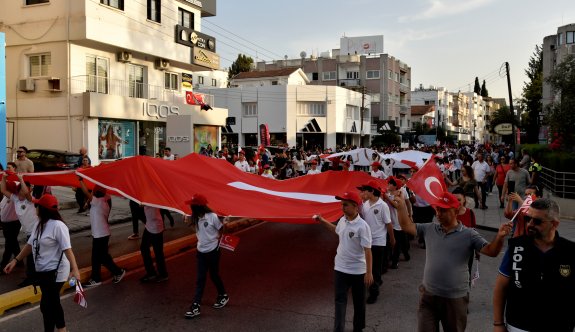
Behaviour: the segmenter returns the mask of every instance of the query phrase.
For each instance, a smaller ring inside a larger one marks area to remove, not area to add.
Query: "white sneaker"
[[[126,273],[126,270],[124,269],[122,269],[120,274],[113,276],[113,281],[114,283],[118,283],[122,280]]]
[[[88,288],[97,286],[101,285],[101,282],[98,282],[92,279],[91,279],[86,283],[82,284],[83,289],[84,288]]]

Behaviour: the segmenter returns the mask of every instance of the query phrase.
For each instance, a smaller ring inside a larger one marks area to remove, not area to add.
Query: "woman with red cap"
[[[222,308],[228,303],[229,299],[219,274],[219,263],[221,254],[219,248],[219,239],[224,229],[224,225],[215,213],[207,206],[208,202],[205,196],[199,194],[195,194],[185,203],[190,205],[192,212],[191,221],[196,231],[197,241],[197,277],[194,301],[191,306],[189,311],[185,313],[185,318],[193,318],[200,315],[200,306],[206,282],[207,274],[209,272],[212,281],[216,287],[218,294],[216,301],[213,305],[213,308],[218,309]]]
[[[56,326],[58,331],[66,331],[64,313],[60,301],[60,291],[65,281],[72,276],[79,280],[80,275],[70,241],[69,230],[62,220],[58,210],[58,200],[50,194],[46,194],[34,202],[38,205],[37,212],[39,219],[33,230],[32,235],[23,249],[4,269],[5,273],[10,273],[18,262],[20,262],[32,252],[36,270],[36,276],[41,292],[40,308],[43,315],[44,331],[53,331]]]

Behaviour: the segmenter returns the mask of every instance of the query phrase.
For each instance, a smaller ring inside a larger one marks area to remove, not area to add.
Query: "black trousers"
[[[405,232],[396,230],[395,229],[393,230],[396,242],[396,243],[393,249],[391,260],[392,260],[392,264],[397,264],[399,260],[400,253],[404,253],[403,254],[407,261],[408,257],[410,257],[409,252],[409,242],[408,240]]]
[[[167,276],[167,273],[163,248],[164,242],[163,237],[163,233],[154,234],[150,233],[147,229],[145,229],[141,240],[141,244],[140,248],[144,263],[145,268],[148,275],[152,276],[154,275]],[[150,246],[154,247],[153,248],[156,262],[157,270],[157,274],[154,267],[152,259],[150,250]]]
[[[379,296],[380,291],[380,287],[382,284],[382,273],[384,261],[386,246],[378,246],[372,245],[371,249],[372,255],[372,271],[374,282],[369,288],[369,295],[375,297]]]
[[[76,201],[79,206],[79,211],[85,211],[86,197],[84,193],[81,188],[78,188],[75,193],[75,197]]]
[[[109,241],[110,236],[107,236],[99,238],[93,238],[92,245],[92,270],[91,277],[94,281],[101,282],[101,266],[103,265],[114,275],[119,275],[122,271],[114,262],[111,256],[108,251],[108,247]]]
[[[45,332],[53,332],[55,327],[60,329],[65,327],[65,321],[63,309],[60,302],[60,291],[64,283],[65,282],[43,282],[40,284],[41,296],[40,307],[43,317],[44,328]]]
[[[484,204],[486,203],[487,191],[487,182],[478,182],[478,184],[477,185],[480,190],[481,196],[481,206],[483,207],[487,206]]]
[[[345,324],[347,301],[349,288],[351,288],[354,309],[353,324],[353,331],[361,331],[365,326],[365,317],[366,311],[364,274],[354,275],[341,272],[335,270],[335,309],[334,332],[343,332],[345,328]]]
[[[18,241],[18,236],[21,226],[20,222],[18,220],[12,221],[2,222],[2,229],[3,235],[5,239],[5,248],[0,265],[3,268],[8,264],[12,258],[17,256],[20,252],[20,247]]]
[[[194,303],[200,304],[202,299],[207,279],[207,273],[209,272],[211,281],[213,282],[219,295],[227,294],[219,273],[219,263],[221,254],[220,250],[217,248],[207,253],[197,252],[197,273],[196,288],[194,298]]]
[[[165,217],[167,217],[170,222],[170,226],[173,227],[174,225],[174,219],[170,212],[171,211],[169,211],[165,209],[160,209],[160,212],[163,220],[165,215]]]
[[[146,219],[144,212],[143,207],[141,206],[137,203],[131,200],[130,200],[129,204],[131,215],[132,225],[134,234],[139,234],[139,226],[138,221],[140,221],[141,220],[145,225]]]

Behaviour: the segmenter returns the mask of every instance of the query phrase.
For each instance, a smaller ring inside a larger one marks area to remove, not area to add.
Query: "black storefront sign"
[[[216,41],[215,37],[210,36],[186,27],[180,25],[176,25],[175,30],[175,39],[176,43],[177,43],[191,47],[195,47],[207,50],[215,53],[216,47]]]

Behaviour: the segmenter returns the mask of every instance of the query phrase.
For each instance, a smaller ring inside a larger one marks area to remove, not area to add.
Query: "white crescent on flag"
[[[431,185],[434,181],[435,182],[440,186],[441,189],[441,182],[435,177],[429,177],[425,179],[425,188],[429,194],[435,198],[440,199],[431,189]]]

